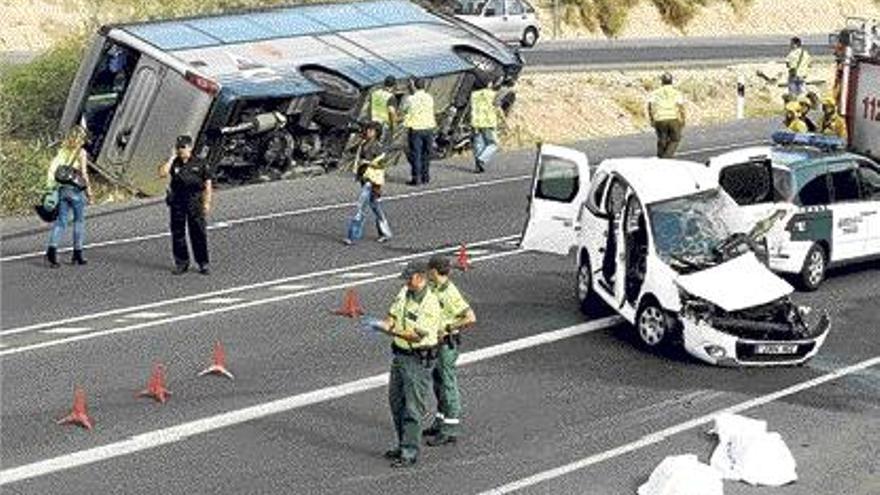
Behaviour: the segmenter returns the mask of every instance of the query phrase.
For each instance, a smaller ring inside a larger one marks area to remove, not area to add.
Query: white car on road
[[[606,160],[593,170],[582,152],[557,146],[543,145],[538,154],[529,213],[521,244],[526,249],[564,255],[576,251],[577,295],[582,308],[588,315],[601,300],[634,326],[640,341],[650,349],[678,342],[692,355],[708,363],[726,365],[774,365],[803,363],[817,353],[829,331],[830,319],[793,304],[789,297],[794,288],[767,269],[756,253],[760,247],[754,240],[765,233],[751,227],[731,197],[718,186],[717,177],[705,164],[652,158],[629,158]]]
[[[768,264],[772,270],[795,276],[800,286],[807,290],[816,290],[823,280],[828,267],[880,257],[880,165],[866,157],[841,150],[843,144],[827,137],[803,134],[778,133],[773,136],[777,145],[746,148],[729,152],[711,159],[708,166],[718,175],[719,183],[739,205],[747,217],[757,220],[775,211],[780,213],[778,221],[767,230]]]
[[[540,25],[534,7],[525,0],[459,0],[455,10],[456,17],[464,21],[484,29],[502,41],[518,43],[525,47],[531,47],[536,44],[540,35]]]

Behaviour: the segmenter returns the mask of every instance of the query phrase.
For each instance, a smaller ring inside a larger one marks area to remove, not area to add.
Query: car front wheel
[[[820,244],[813,244],[805,257],[804,263],[800,273],[799,284],[804,290],[811,291],[815,291],[821,284],[824,280],[827,268],[827,255],[825,250]]]
[[[528,48],[533,47],[537,43],[538,37],[538,33],[536,29],[532,27],[530,27],[525,30],[521,39],[521,46]]]
[[[671,320],[661,308],[657,304],[652,301],[645,304],[637,316],[636,325],[640,341],[649,348],[657,348],[665,344],[671,340],[672,329],[671,326]]]

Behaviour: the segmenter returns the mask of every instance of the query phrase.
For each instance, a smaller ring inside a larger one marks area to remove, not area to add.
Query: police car
[[[831,323],[827,314],[796,305],[789,297],[795,288],[769,270],[756,253],[756,239],[763,237],[763,227],[747,220],[730,195],[718,187],[717,177],[702,163],[652,158],[611,158],[592,168],[584,152],[545,144],[538,149],[527,223],[520,243],[523,249],[561,255],[575,253],[576,292],[582,311],[590,317],[604,304],[631,323],[640,342],[649,349],[678,344],[694,357],[711,364],[753,366],[802,364],[816,354],[828,335]]]
[[[773,145],[736,150],[711,159],[708,166],[717,173],[720,186],[738,203],[745,214],[753,220],[764,219],[776,212],[774,225],[766,225],[766,247],[769,266],[773,271],[793,275],[804,290],[815,290],[822,284],[828,267],[865,260],[880,255],[880,166],[870,158],[844,151],[843,142],[836,138],[811,134],[780,132],[773,134]]]

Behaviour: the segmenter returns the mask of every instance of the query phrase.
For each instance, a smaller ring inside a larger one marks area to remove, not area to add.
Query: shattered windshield
[[[716,189],[697,194],[653,204],[648,206],[649,217],[656,251],[662,260],[679,272],[692,272],[723,262],[723,257],[718,248],[728,241],[742,226],[736,208],[736,204],[727,194]]]

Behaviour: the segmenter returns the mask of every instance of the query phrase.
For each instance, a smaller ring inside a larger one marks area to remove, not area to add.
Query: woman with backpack
[[[84,147],[87,136],[86,130],[80,126],[74,126],[68,133],[56,155],[50,164],[47,173],[47,187],[51,189],[58,188],[58,216],[51,229],[46,256],[46,261],[51,268],[58,268],[57,249],[69,221],[70,212],[73,214],[73,252],[71,263],[77,265],[85,265],[86,261],[83,256],[83,249],[85,229],[85,208],[92,195],[87,166],[87,155]]]

